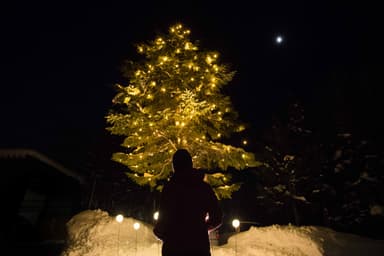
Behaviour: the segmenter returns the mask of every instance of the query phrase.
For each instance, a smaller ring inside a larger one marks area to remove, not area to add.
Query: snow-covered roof
[[[72,170],[65,168],[64,166],[57,162],[49,158],[45,155],[35,150],[30,149],[16,148],[14,149],[0,149],[0,158],[24,158],[31,157],[36,159],[61,172],[66,175],[74,178],[80,182],[80,183],[84,183],[84,177],[81,175]]]

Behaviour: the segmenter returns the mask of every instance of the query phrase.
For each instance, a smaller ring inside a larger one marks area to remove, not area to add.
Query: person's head
[[[175,172],[180,171],[184,171],[191,170],[193,166],[192,158],[189,152],[185,149],[178,149],[174,154],[172,160],[173,168]]]

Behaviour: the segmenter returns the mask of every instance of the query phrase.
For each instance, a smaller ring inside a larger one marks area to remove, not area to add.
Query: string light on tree
[[[158,35],[154,40],[147,43],[138,44],[137,49],[138,54],[143,56],[144,61],[136,62],[130,62],[122,67],[123,75],[128,80],[125,85],[121,84],[116,85],[117,92],[113,100],[114,107],[105,118],[108,124],[107,129],[114,135],[119,135],[125,137],[122,145],[125,149],[112,155],[112,159],[128,167],[126,173],[130,179],[140,185],[145,185],[160,191],[173,172],[171,162],[173,153],[179,148],[185,148],[193,155],[194,168],[209,170],[210,174],[206,176],[206,180],[212,187],[219,199],[230,198],[232,193],[240,188],[239,184],[231,182],[231,176],[227,170],[231,168],[239,170],[260,165],[255,159],[251,152],[247,152],[242,148],[224,144],[223,140],[230,137],[234,133],[241,133],[247,126],[238,120],[238,114],[233,108],[230,98],[222,93],[222,89],[231,81],[235,73],[226,65],[221,63],[219,53],[215,51],[201,50],[199,44],[190,39],[191,31],[182,24],[177,24],[170,27],[168,33]]]

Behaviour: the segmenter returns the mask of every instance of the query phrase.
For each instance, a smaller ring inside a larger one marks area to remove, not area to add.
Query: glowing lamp
[[[240,226],[240,221],[238,219],[234,219],[232,222],[232,226],[236,229]]]
[[[159,216],[159,212],[157,210],[153,215],[154,220],[156,220],[157,221]]]
[[[117,222],[120,223],[122,222],[124,218],[123,215],[119,214],[118,214],[115,219],[116,219]]]
[[[140,223],[136,222],[133,224],[133,228],[136,230],[138,230],[140,227]]]

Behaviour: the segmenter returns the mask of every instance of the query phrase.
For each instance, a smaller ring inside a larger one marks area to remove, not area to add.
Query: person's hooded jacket
[[[159,208],[159,217],[154,229],[154,234],[163,241],[163,251],[176,251],[180,252],[201,251],[209,251],[209,242],[208,231],[216,228],[221,225],[222,219],[222,213],[215,195],[210,185],[203,181],[204,173],[195,169],[190,168],[186,170],[178,170],[164,187],[161,196]]]

